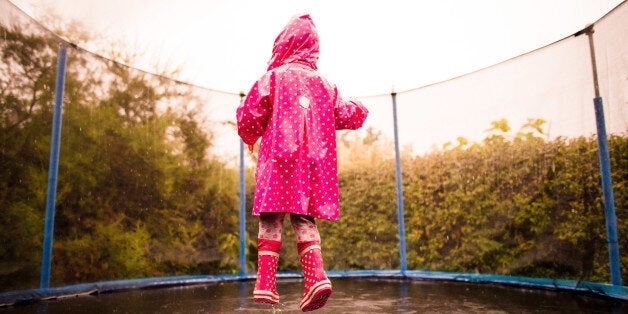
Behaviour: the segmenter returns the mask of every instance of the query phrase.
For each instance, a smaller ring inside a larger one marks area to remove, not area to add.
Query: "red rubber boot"
[[[256,281],[254,291],[254,301],[262,303],[275,304],[279,304],[279,296],[276,287],[276,277],[278,261],[282,243],[279,241],[270,240],[259,238],[258,241],[258,268]]]
[[[320,245],[320,241],[311,241],[307,242],[298,242],[298,251],[300,256],[300,260],[304,276],[305,286],[304,293],[301,300],[300,307],[303,312],[312,311],[320,308],[324,306],[332,292],[332,286],[325,273],[323,265],[323,260]]]

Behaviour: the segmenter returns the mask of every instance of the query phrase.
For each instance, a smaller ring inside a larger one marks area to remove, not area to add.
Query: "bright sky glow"
[[[90,32],[104,36],[107,40],[124,42],[127,48],[139,50],[144,57],[132,65],[152,72],[158,62],[182,67],[179,79],[201,86],[231,92],[247,91],[250,86],[265,70],[274,38],[292,15],[304,12],[311,14],[319,30],[321,41],[320,71],[338,85],[345,96],[358,96],[389,93],[393,87],[401,91],[454,77],[513,57],[566,37],[595,21],[621,2],[621,0],[501,0],[381,1],[279,0],[267,1],[245,0],[152,0],[10,0],[30,15],[38,18],[51,9],[65,19],[82,21]],[[107,56],[108,48],[98,47],[103,43],[76,43],[92,51]]]

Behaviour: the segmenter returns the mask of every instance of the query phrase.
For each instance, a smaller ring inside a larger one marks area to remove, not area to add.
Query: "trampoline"
[[[608,163],[621,166],[615,184],[625,187],[628,116],[625,105],[625,59],[628,4],[623,3],[594,24],[600,72],[600,95],[592,95],[591,53],[593,28],[588,28],[550,45],[467,75],[410,90],[361,98],[372,112],[368,134],[345,149],[360,153],[342,155],[343,187],[350,200],[341,206],[347,214],[333,226],[325,225],[325,263],[334,288],[330,300],[319,313],[426,313],[625,312],[628,308],[628,287],[621,284],[620,266],[626,267],[626,259],[620,259],[619,248],[626,255],[626,189],[617,189],[617,225]],[[0,185],[0,195],[15,195],[0,211],[0,221],[4,222],[0,268],[0,313],[81,313],[300,312],[298,305],[304,287],[300,272],[279,273],[279,306],[253,303],[256,223],[247,223],[252,173],[251,161],[229,122],[244,95],[207,89],[125,66],[65,41],[5,0],[0,0],[0,20],[5,40],[21,46],[21,32],[48,44],[42,53],[51,61],[42,67],[46,83],[12,79],[14,61],[0,67],[15,91],[41,88],[43,117],[22,123],[30,131],[10,134],[35,133],[44,141],[51,137],[50,174],[42,170],[41,148],[43,144],[29,140],[3,142],[16,169],[27,169]],[[110,130],[99,125],[121,117],[102,105],[117,95],[142,98],[144,94],[125,95],[130,85],[138,83],[144,91],[175,91],[158,104],[180,109],[191,103],[211,107],[200,120],[209,121],[215,143],[211,165],[202,156],[196,159],[208,176],[198,179],[179,155],[183,142],[177,122],[155,111],[147,123],[173,137],[171,146],[146,128],[124,120]],[[344,217],[361,218],[367,207],[377,224],[366,224],[358,231]],[[297,261],[295,247],[284,244],[286,263]],[[609,154],[604,132],[604,113],[607,109],[609,137],[614,141]],[[45,213],[41,209],[46,174],[50,175]],[[522,132],[507,132],[506,121],[523,124]],[[91,91],[76,84],[92,76],[96,87]],[[57,175],[62,183],[61,202],[55,203]],[[52,136],[38,124],[52,117]],[[63,77],[68,74],[68,99],[63,104]],[[137,80],[118,84],[120,72]],[[84,176],[92,186],[73,185]],[[285,264],[279,269],[298,270],[297,264]],[[60,147],[65,166],[58,172]],[[61,83],[55,89],[52,72]],[[400,144],[409,147],[402,157]],[[387,151],[368,150],[379,145]],[[543,128],[546,120],[552,133]]]
[[[323,313],[519,313],[531,312],[554,313],[619,313],[628,309],[628,300],[598,297],[588,292],[563,291],[547,288],[538,288],[500,284],[427,279],[410,276],[405,277],[395,276],[390,272],[376,272],[367,277],[364,273],[351,275],[331,272],[334,288],[334,292],[327,305],[316,312]],[[254,280],[242,280],[235,278],[174,278],[158,280],[120,281],[114,290],[114,283],[101,285],[101,290],[90,290],[86,284],[81,286],[87,290],[77,294],[72,293],[45,300],[23,302],[10,306],[0,307],[0,313],[46,312],[51,313],[191,313],[266,312],[299,313],[298,303],[303,289],[302,280],[295,274],[281,274],[277,284],[281,299],[279,304],[275,306],[253,302],[252,295]]]

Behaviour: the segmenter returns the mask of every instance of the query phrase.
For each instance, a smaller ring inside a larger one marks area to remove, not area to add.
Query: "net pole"
[[[406,248],[404,218],[404,206],[403,201],[402,180],[401,165],[399,144],[398,135],[397,110],[396,99],[397,93],[393,90],[391,93],[393,112],[394,131],[395,153],[396,175],[397,208],[398,222],[399,235],[400,267],[402,274],[405,274],[407,269]]]
[[[54,229],[55,208],[58,172],[62,118],[62,107],[65,79],[67,59],[67,47],[61,46],[58,53],[58,59],[53,114],[51,142],[49,165],[47,195],[43,245],[42,262],[40,278],[40,288],[43,289],[49,288],[52,256],[52,248]]]
[[[603,106],[603,100],[600,95],[595,54],[593,34],[593,24],[581,31],[586,33],[589,40],[589,44],[595,93],[594,104],[597,132],[598,149],[604,204],[610,266],[611,282],[614,285],[621,286],[621,278],[617,226],[614,202],[610,161],[608,144]]]
[[[240,192],[239,221],[239,255],[240,271],[240,275],[244,276],[246,273],[246,212],[245,177],[244,142],[240,138],[240,163],[239,176],[240,174],[239,182],[240,186],[239,188]],[[244,92],[240,92],[240,105],[242,104],[245,95]]]

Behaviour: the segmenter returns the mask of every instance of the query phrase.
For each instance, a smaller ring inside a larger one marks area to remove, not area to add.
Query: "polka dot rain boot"
[[[300,260],[304,276],[305,286],[304,293],[301,299],[300,307],[303,312],[315,310],[324,306],[332,292],[332,286],[325,273],[323,265],[323,260],[319,241],[298,242],[298,251],[300,256]]]
[[[254,294],[254,302],[273,304],[279,304],[279,296],[276,287],[276,277],[278,261],[282,242],[259,238],[258,241],[258,266],[257,277],[253,294]]]

